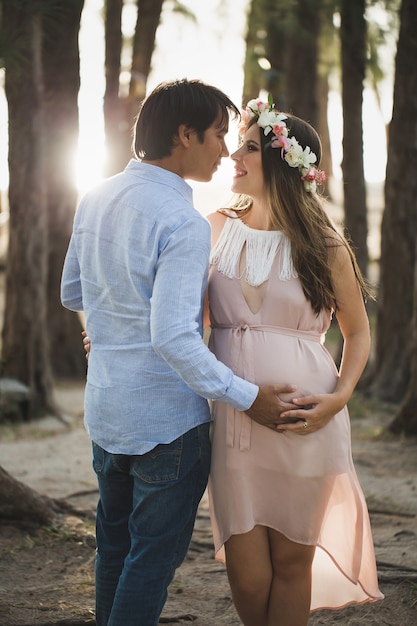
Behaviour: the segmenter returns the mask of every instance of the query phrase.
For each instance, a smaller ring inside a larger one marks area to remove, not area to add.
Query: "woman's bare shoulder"
[[[330,266],[332,267],[332,271],[342,271],[346,266],[350,267],[352,264],[352,260],[347,241],[341,234],[331,228],[327,228],[325,234],[326,242],[329,256]]]
[[[339,245],[343,244],[343,236],[339,233],[337,229],[329,226],[328,226],[323,229],[324,236],[329,246],[335,245]]]
[[[220,210],[215,212],[208,215],[207,218],[211,226],[212,232],[212,246],[215,244],[220,234],[227,219],[227,215]]]
[[[231,215],[231,210],[227,209],[218,209],[218,210],[212,213],[207,216],[208,221],[213,225],[224,225],[225,222],[230,213],[230,217]],[[233,211],[233,216],[235,216],[235,214]]]

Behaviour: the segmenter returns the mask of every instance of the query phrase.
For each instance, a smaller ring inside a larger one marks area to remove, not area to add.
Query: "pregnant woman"
[[[225,562],[234,602],[244,626],[306,626],[311,609],[334,608],[381,599],[367,506],[352,461],[349,414],[346,405],[367,361],[370,343],[369,325],[363,300],[367,290],[348,242],[337,232],[325,212],[316,189],[325,178],[318,168],[321,155],[320,139],[312,126],[294,116],[277,112],[271,102],[251,100],[242,115],[241,146],[232,156],[236,168],[232,189],[238,196],[235,204],[208,217],[212,227],[212,248],[206,321],[211,326],[210,349],[238,375],[258,384],[285,382],[297,385],[297,391],[285,400],[292,399],[296,407],[281,416],[285,421],[276,433],[250,420],[246,414],[218,401],[213,403],[213,450],[209,492],[216,558]],[[322,342],[335,313],[344,339],[343,356],[339,372]]]

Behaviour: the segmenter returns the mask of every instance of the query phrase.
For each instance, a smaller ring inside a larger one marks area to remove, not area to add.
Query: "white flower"
[[[282,123],[283,120],[286,119],[286,116],[277,113],[273,111],[267,111],[267,110],[260,113],[257,123],[260,127],[264,129],[264,134],[266,135],[278,124]]]
[[[264,111],[268,109],[268,105],[260,100],[255,99],[251,99],[247,104],[246,108],[250,110],[252,114],[258,116]]]
[[[250,99],[252,100],[248,101],[246,109],[247,108],[252,110],[258,110],[258,100],[254,99]]]
[[[308,169],[311,163],[315,163],[317,159],[316,155],[312,152],[308,146],[304,150],[297,140],[293,137],[289,138],[290,144],[290,148],[286,153],[284,158],[288,164],[292,167],[296,167],[304,169]]]
[[[308,146],[304,149],[302,157],[302,167],[308,169],[309,169],[310,165],[315,163],[317,161],[317,157],[315,153],[312,152],[309,146]]]
[[[307,192],[314,193],[316,192],[316,181],[310,181],[304,180],[304,186]]]
[[[298,167],[301,163],[301,159],[303,151],[302,147],[300,145],[297,140],[292,136],[289,140],[290,146],[284,157],[287,163],[292,167]]]

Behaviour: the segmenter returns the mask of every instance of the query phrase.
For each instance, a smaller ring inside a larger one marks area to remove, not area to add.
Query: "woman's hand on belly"
[[[280,432],[287,430],[295,432],[302,435],[310,434],[319,430],[325,426],[346,404],[346,399],[339,393],[336,392],[327,394],[311,395],[295,398],[291,401],[299,408],[293,410],[285,411],[281,414],[282,423],[278,427]]]

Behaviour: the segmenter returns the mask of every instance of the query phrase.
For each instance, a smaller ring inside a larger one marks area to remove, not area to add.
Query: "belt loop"
[[[227,447],[234,448],[234,440],[235,422],[236,418],[235,413],[235,409],[228,405],[226,411],[227,411],[226,416],[226,441]]]
[[[250,417],[245,414],[242,414],[241,428],[239,444],[239,449],[242,451],[246,451],[250,449],[251,430],[252,426],[252,421]]]

